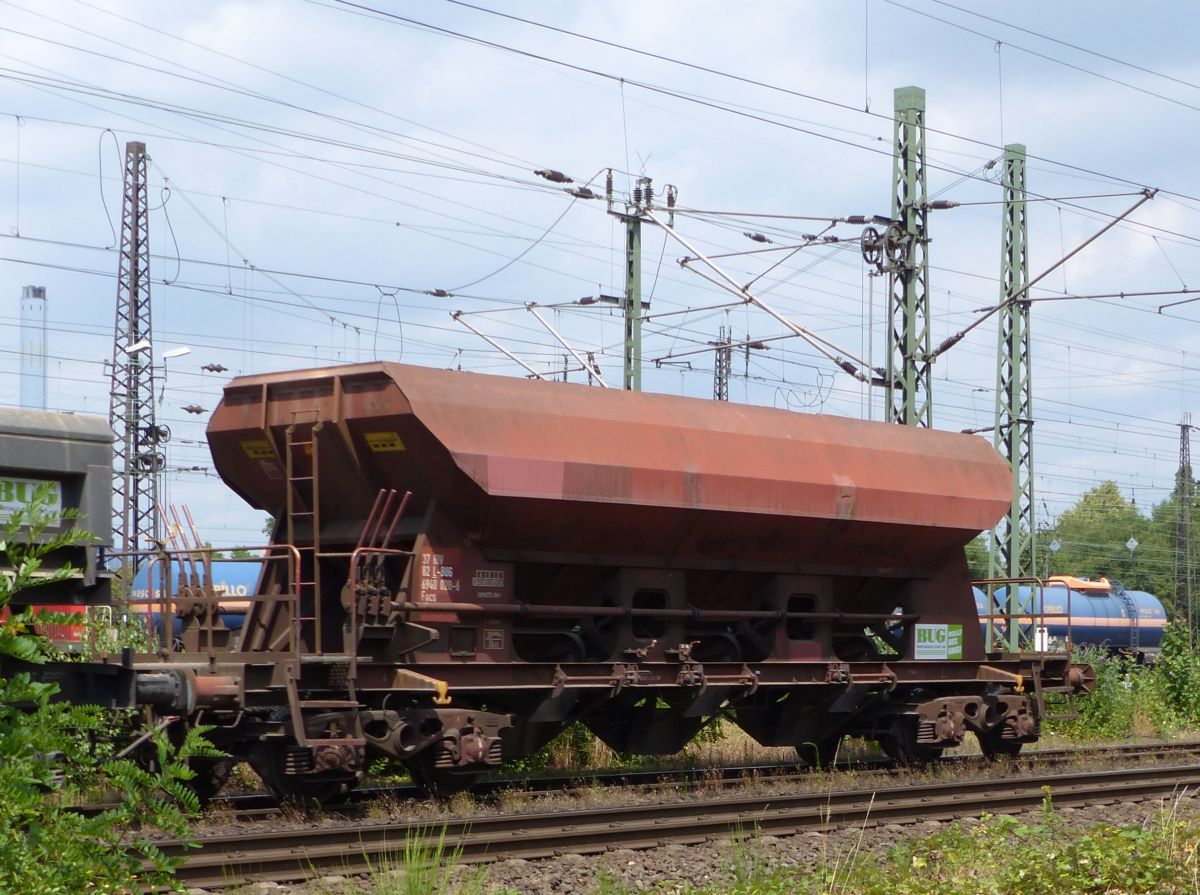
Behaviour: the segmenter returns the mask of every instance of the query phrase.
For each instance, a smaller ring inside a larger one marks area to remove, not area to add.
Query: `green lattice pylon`
[[[641,356],[642,350],[641,326],[643,310],[641,291],[641,220],[636,213],[625,216],[626,232],[626,285],[624,301],[624,337],[623,388],[627,390],[640,391],[642,384]]]
[[[931,359],[931,334],[929,324],[927,201],[925,154],[925,92],[921,87],[896,88],[894,97],[895,109],[892,216],[894,224],[889,228],[890,294],[885,412],[890,421],[912,426],[932,427]]]
[[[1033,575],[1036,570],[1033,471],[1033,421],[1030,336],[1030,305],[1024,291],[1029,278],[1028,269],[1025,164],[1025,145],[1012,144],[1005,146],[1002,172],[1003,208],[1000,303],[998,341],[994,443],[999,453],[1008,461],[1012,474],[1011,508],[994,531],[991,559],[991,577],[1019,578]],[[1030,646],[1032,631],[1018,620],[1029,615],[1029,607],[1020,604],[1018,588],[1012,585],[1006,596],[992,593],[992,612],[1010,616],[999,639],[1013,653]]]

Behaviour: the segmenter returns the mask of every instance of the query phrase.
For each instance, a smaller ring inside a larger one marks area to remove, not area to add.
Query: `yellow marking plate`
[[[248,457],[252,459],[273,459],[275,456],[275,452],[270,442],[264,439],[256,439],[254,440],[245,440],[241,441],[241,446]]]
[[[363,435],[368,447],[375,452],[393,452],[406,450],[405,444],[396,432],[368,432]]]

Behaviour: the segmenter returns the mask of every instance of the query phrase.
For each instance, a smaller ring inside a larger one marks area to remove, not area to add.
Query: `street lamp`
[[[160,355],[163,373],[162,380],[160,386],[159,405],[160,409],[163,403],[168,373],[168,360],[182,357],[191,353],[190,347],[185,345],[164,351]],[[163,475],[166,465],[166,444],[169,440],[170,434],[168,427],[163,426],[158,429],[165,435],[161,438],[163,445],[163,460],[156,470],[155,475],[159,477],[156,489],[165,499],[164,486],[166,480]],[[156,517],[156,533],[158,520]],[[163,503],[167,503],[164,498]]]
[[[180,346],[175,348],[167,350],[160,355],[162,362],[163,373],[162,382],[160,386],[159,402],[160,408],[164,399],[168,368],[167,360],[173,359],[185,356],[191,353],[190,346]],[[149,342],[146,342],[146,347],[149,347]]]

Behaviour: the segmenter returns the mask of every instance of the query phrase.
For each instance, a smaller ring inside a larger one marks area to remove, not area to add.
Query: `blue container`
[[[227,629],[238,630],[243,625],[248,605],[246,600],[255,593],[262,566],[261,562],[249,560],[213,560],[211,585],[222,599],[221,618]],[[129,596],[132,601],[161,600],[162,573],[163,568],[160,563],[148,563],[143,565],[133,579]],[[132,608],[138,612],[149,612],[154,632],[160,631],[160,614],[154,606],[135,602]],[[171,571],[171,587],[177,590],[181,580],[179,565],[175,564]],[[182,632],[183,620],[175,617],[173,627],[176,636]],[[152,570],[154,579],[152,588],[148,582]]]

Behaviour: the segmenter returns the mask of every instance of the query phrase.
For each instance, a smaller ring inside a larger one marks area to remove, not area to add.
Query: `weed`
[[[394,792],[384,790],[372,798],[367,806],[366,817],[373,819],[388,819],[399,816],[404,806],[404,800]]]
[[[740,872],[735,865],[732,883],[718,888],[688,890],[690,895],[916,895],[1034,892],[1044,895],[1180,895],[1200,893],[1200,821],[1180,818],[1177,802],[1163,808],[1145,823],[1122,826],[1103,824],[1079,832],[1065,828],[1047,796],[1039,816],[1032,823],[1006,816],[985,816],[969,827],[955,823],[932,835],[898,843],[881,854],[863,852],[861,835],[849,849],[822,862],[823,866],[811,871],[773,869],[763,860],[743,860]]]
[[[451,796],[448,802],[447,807],[451,815],[459,816],[470,813],[475,808],[475,800],[470,792],[460,792]]]
[[[461,863],[461,847],[449,847],[446,842],[446,830],[443,826],[434,837],[431,831],[415,830],[407,834],[402,850],[395,854],[385,856],[372,863],[368,874],[370,890],[375,895],[477,895],[482,892],[485,872],[482,868],[469,868]]]
[[[733,880],[736,888],[745,888],[748,884],[763,878],[767,865],[763,851],[759,826],[756,824],[748,833],[741,829],[735,830],[730,845]]]
[[[633,895],[633,890],[621,880],[609,867],[599,867],[596,872],[593,884],[589,891],[589,895]]]

